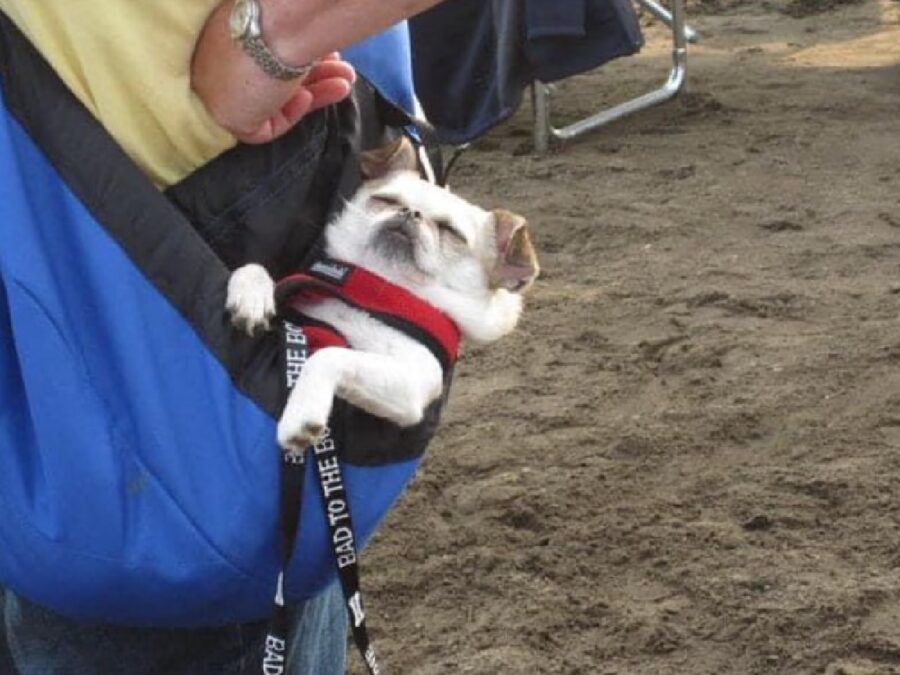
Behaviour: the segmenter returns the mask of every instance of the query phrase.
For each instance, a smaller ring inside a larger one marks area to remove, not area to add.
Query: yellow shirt
[[[218,0],[0,0],[0,7],[40,51],[71,90],[95,116],[158,187],[163,188],[179,180],[236,143],[232,136],[213,122],[198,98],[190,90],[189,78],[190,58],[198,34]]]

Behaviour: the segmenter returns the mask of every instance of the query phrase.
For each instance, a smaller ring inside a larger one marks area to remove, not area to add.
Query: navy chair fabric
[[[635,11],[630,0],[495,0],[454,0],[442,4],[412,20],[413,70],[417,94],[427,116],[444,143],[459,144],[473,140],[514,113],[521,101],[524,90],[535,80],[553,82],[597,67],[613,59],[637,53],[643,43]]]

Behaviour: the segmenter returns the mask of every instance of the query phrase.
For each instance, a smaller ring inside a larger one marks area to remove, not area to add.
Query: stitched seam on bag
[[[323,122],[315,129],[301,151],[269,174],[256,186],[219,214],[209,221],[209,226],[214,226],[231,217],[242,217],[251,211],[263,206],[279,195],[291,184],[291,180],[304,171],[312,171],[311,160],[315,154],[321,154],[324,150],[325,145],[324,140],[327,134],[327,125]]]

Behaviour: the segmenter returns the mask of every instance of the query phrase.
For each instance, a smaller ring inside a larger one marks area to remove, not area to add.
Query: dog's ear
[[[361,171],[364,179],[371,180],[383,177],[390,173],[398,171],[418,171],[418,159],[416,151],[412,143],[405,135],[401,135],[397,139],[385,146],[361,153],[360,161]]]
[[[505,210],[496,210],[492,212],[495,222],[495,236],[497,257],[494,268],[491,273],[491,284],[493,288],[504,288],[513,292],[525,291],[538,276],[540,269],[535,250],[530,239],[527,222],[523,217]]]

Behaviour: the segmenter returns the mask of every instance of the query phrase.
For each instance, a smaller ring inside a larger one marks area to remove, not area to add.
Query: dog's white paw
[[[324,420],[320,419],[304,418],[286,415],[278,422],[277,435],[279,445],[286,451],[295,455],[301,453],[324,437],[327,431],[327,416]]]
[[[248,264],[233,272],[228,282],[226,306],[234,326],[252,336],[259,331],[269,330],[272,319],[275,315],[274,282],[262,266],[255,264]]]

